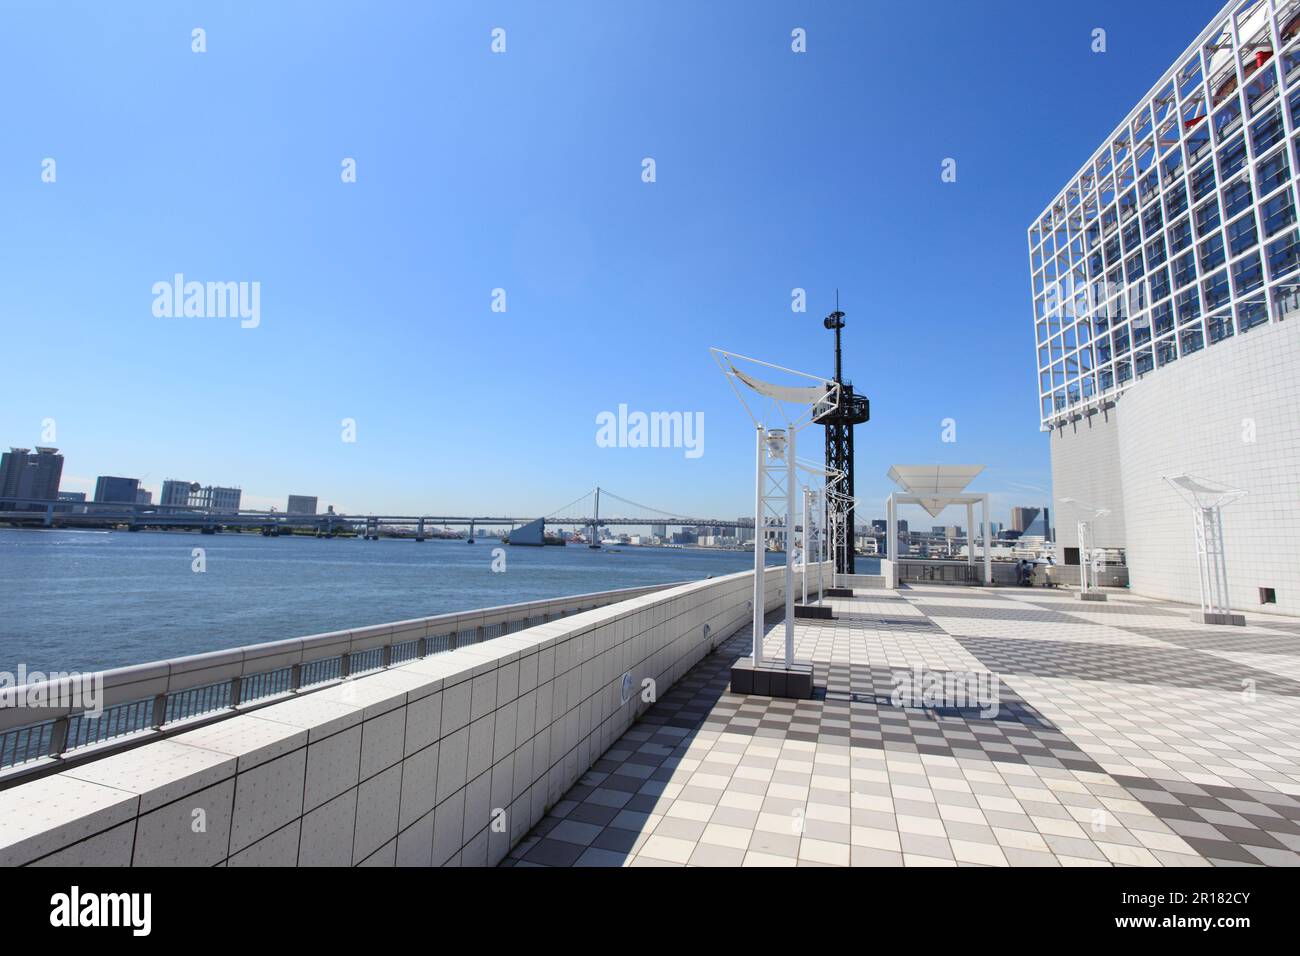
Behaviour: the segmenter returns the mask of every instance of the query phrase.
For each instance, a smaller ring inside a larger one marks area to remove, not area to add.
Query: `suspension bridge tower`
[[[840,489],[852,503],[854,494],[854,478],[853,429],[855,425],[867,422],[870,416],[869,400],[864,396],[855,393],[852,384],[844,381],[842,374],[841,331],[844,327],[845,312],[840,311],[837,291],[835,311],[825,318],[824,327],[835,331],[835,381],[841,387],[839,404],[834,411],[819,417],[816,421],[825,426],[825,463],[827,472],[840,472],[845,476],[839,483]],[[836,573],[855,574],[854,547],[855,516],[851,505],[846,520],[840,524],[838,531],[839,541],[835,542]]]

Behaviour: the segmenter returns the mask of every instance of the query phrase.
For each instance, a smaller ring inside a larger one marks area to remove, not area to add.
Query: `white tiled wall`
[[[1286,322],[1258,327],[1214,347],[1185,357],[1124,393],[1107,424],[1116,441],[1090,434],[1054,434],[1051,439],[1055,496],[1082,495],[1093,485],[1114,483],[1117,457],[1131,586],[1136,593],[1194,604],[1200,601],[1191,510],[1162,479],[1185,472],[1248,491],[1247,496],[1225,507],[1223,522],[1231,603],[1235,609],[1300,614],[1300,372],[1300,322]],[[1260,605],[1258,587],[1276,588],[1277,605]],[[1056,520],[1061,541],[1067,542],[1064,514]]]
[[[0,791],[0,865],[39,863],[122,865],[485,865],[499,861],[642,711],[641,680],[653,678],[661,695],[719,642],[749,622],[752,575],[744,573],[669,589],[365,676]],[[768,571],[767,609],[783,604],[783,568]],[[621,705],[620,688],[624,671],[631,672],[637,693]]]
[[[1053,495],[1051,519],[1061,548],[1078,546],[1077,524],[1080,514],[1076,505],[1060,500],[1067,497],[1094,507],[1110,509],[1110,514],[1092,520],[1094,546],[1104,548],[1124,548],[1126,538],[1125,511],[1121,485],[1117,408],[1111,408],[1081,419],[1051,433]]]

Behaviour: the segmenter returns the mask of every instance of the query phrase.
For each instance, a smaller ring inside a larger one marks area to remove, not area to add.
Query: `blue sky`
[[[840,2],[457,4],[209,3],[38,3],[0,3],[0,87],[7,91],[0,154],[0,324],[6,357],[0,445],[38,445],[47,417],[66,456],[64,490],[88,490],[99,473],[242,485],[247,506],[279,505],[293,492],[351,511],[545,514],[598,483],[632,500],[691,514],[740,515],[752,509],[752,429],[707,351],[712,344],[821,374],[832,372],[831,335],[820,327],[838,286],[848,321],[846,374],[872,401],[873,421],[857,430],[858,495],[883,500],[891,462],[987,463],[974,488],[995,493],[997,520],[1011,503],[1041,504],[1051,481],[1046,437],[1038,432],[1025,228],[1217,10],[1218,2],[956,3],[917,5]],[[260,282],[261,324],[247,329],[231,318],[155,318],[151,287],[179,272],[191,280]],[[705,453],[596,447],[596,414],[618,408],[705,413]],[[807,289],[808,313],[791,313],[792,288]],[[1093,28],[1107,30],[1107,53],[1090,52]],[[340,182],[344,157],[356,159],[357,183]],[[807,53],[791,52],[793,28],[807,30]],[[945,417],[957,420],[957,443],[940,442]],[[207,53],[191,52],[192,28],[206,30]],[[940,182],[943,159],[957,160],[957,182]],[[492,289],[505,288],[507,312],[491,312]],[[490,51],[494,27],[506,30],[506,53]],[[657,182],[642,182],[642,158],[655,159]],[[56,160],[57,182],[40,181],[45,157]],[[341,441],[342,419],[356,420],[356,442]]]

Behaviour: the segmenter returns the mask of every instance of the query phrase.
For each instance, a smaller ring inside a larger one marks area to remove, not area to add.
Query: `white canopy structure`
[[[1092,521],[1109,514],[1111,509],[1088,504],[1071,497],[1062,497],[1060,503],[1073,505],[1077,515],[1077,527],[1080,567],[1080,596],[1086,600],[1105,600],[1105,594],[1097,590],[1097,580],[1099,576],[1102,552],[1092,547]]]
[[[785,665],[788,669],[794,662],[794,570],[797,476],[796,433],[826,411],[834,409],[839,400],[839,385],[833,381],[713,347],[711,353],[756,427],[756,472],[753,625],[753,663],[756,668],[763,664],[765,547],[767,531],[782,530],[786,554],[785,575]],[[759,369],[765,375],[776,373],[792,383],[774,383],[758,376]],[[753,371],[740,371],[738,363],[753,367]]]
[[[893,465],[888,472],[888,477],[901,487],[903,492],[892,492],[887,499],[887,558],[892,562],[897,561],[897,507],[901,504],[918,504],[934,518],[950,505],[965,504],[967,513],[967,564],[973,567],[975,553],[974,504],[981,504],[983,552],[983,579],[988,585],[992,583],[989,500],[988,493],[969,493],[966,486],[985,469],[983,465],[919,465]]]
[[[1245,490],[1237,489],[1208,479],[1186,474],[1163,478],[1192,509],[1197,552],[1201,608],[1199,619],[1206,623],[1245,625],[1244,616],[1232,614],[1229,599],[1221,513],[1224,506],[1247,494]]]

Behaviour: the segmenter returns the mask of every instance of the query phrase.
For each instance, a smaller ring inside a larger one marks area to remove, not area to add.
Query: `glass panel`
[[[1246,256],[1239,262],[1233,265],[1232,270],[1233,287],[1239,298],[1263,285],[1263,274],[1259,254],[1255,252]]]
[[[1221,271],[1203,282],[1204,289],[1203,306],[1207,311],[1217,309],[1228,302],[1229,294],[1228,279],[1226,271]]]
[[[1166,301],[1154,307],[1152,314],[1152,323],[1156,337],[1165,335],[1173,330],[1174,323],[1172,302]]]
[[[1224,312],[1211,316],[1207,321],[1211,345],[1232,336],[1233,332],[1232,320],[1230,314]]]
[[[1219,151],[1219,158],[1220,174],[1223,180],[1226,180],[1242,168],[1246,161],[1246,150],[1244,140],[1240,136]]]
[[[1193,173],[1192,179],[1193,200],[1200,200],[1212,192],[1217,181],[1213,162],[1208,162]]]
[[[1212,199],[1196,209],[1195,216],[1198,235],[1205,236],[1218,227],[1221,222],[1217,200]]]
[[[1211,147],[1209,128],[1197,118],[1187,135],[1186,146],[1188,161],[1193,166],[1209,155]],[[1197,171],[1197,175],[1203,174],[1203,169]]]
[[[1271,277],[1276,278],[1295,270],[1300,264],[1300,232],[1292,230],[1267,246],[1267,254],[1269,273]]]
[[[1255,219],[1253,213],[1247,213],[1246,215],[1228,225],[1227,232],[1230,251],[1234,257],[1246,251],[1257,243],[1258,237]]]
[[[1221,265],[1226,260],[1222,238],[1216,233],[1199,246],[1201,272],[1207,273]]]
[[[1220,97],[1216,94],[1216,104],[1223,101],[1226,105],[1215,113],[1213,122],[1217,141],[1222,142],[1241,126],[1241,109],[1239,97],[1233,95]],[[1235,75],[1230,81],[1235,89]]]
[[[1168,231],[1170,247],[1170,254],[1175,255],[1185,249],[1190,245],[1192,238],[1189,220],[1185,218],[1171,226]]]
[[[1262,295],[1245,302],[1239,303],[1237,309],[1237,328],[1243,333],[1256,326],[1266,323],[1269,319],[1264,297]]]
[[[1156,235],[1160,232],[1163,222],[1161,207],[1159,204],[1153,204],[1146,209],[1142,215],[1142,226],[1144,234],[1149,238]]]
[[[1176,298],[1176,308],[1179,324],[1184,325],[1200,317],[1200,300],[1197,288],[1193,287],[1181,293]]]
[[[1248,178],[1244,177],[1226,186],[1223,192],[1224,214],[1229,219],[1248,207],[1252,198],[1250,183]]]
[[[1251,144],[1256,154],[1260,154],[1276,143],[1281,141],[1285,133],[1280,110],[1275,107],[1251,125]],[[1225,175],[1229,174],[1225,168]]]
[[[1297,220],[1289,190],[1282,192],[1266,202],[1261,209],[1265,237],[1270,237]]]
[[[1260,189],[1262,195],[1267,195],[1284,184],[1289,176],[1289,170],[1286,150],[1281,150],[1259,164],[1257,168]]]
[[[1156,343],[1155,352],[1158,366],[1164,366],[1176,360],[1178,356],[1174,338],[1170,338],[1161,340]]]
[[[1150,296],[1153,301],[1157,301],[1169,295],[1171,290],[1167,270],[1163,267],[1157,267],[1148,274],[1148,281],[1150,285]]]

